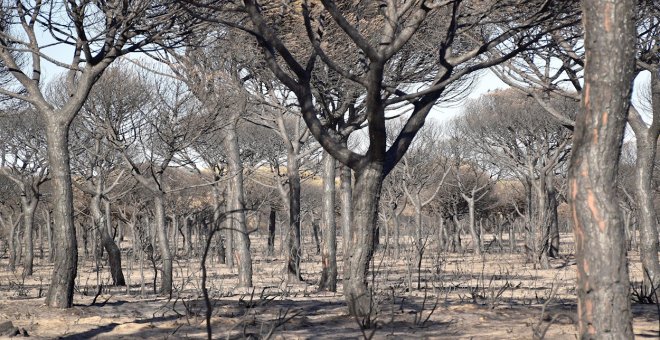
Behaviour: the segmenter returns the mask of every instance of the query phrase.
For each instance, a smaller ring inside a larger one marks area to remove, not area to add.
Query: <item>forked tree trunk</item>
[[[322,270],[319,285],[319,289],[335,292],[337,287],[336,238],[335,206],[336,196],[335,184],[336,170],[336,162],[334,158],[326,152],[324,153],[323,184],[324,193],[323,197],[322,214],[322,220],[321,218],[323,239],[321,252]]]
[[[52,182],[52,201],[57,203],[53,208],[54,241],[54,265],[49,288],[46,297],[46,306],[59,308],[69,308],[73,306],[73,298],[75,279],[77,273],[78,253],[75,227],[73,221],[73,197],[68,146],[68,136],[69,124],[52,119],[55,113],[47,114],[46,134],[48,146],[49,169]]]
[[[356,180],[353,192],[353,214],[348,249],[343,270],[344,275],[343,286],[345,298],[351,315],[364,316],[373,313],[376,307],[372,298],[372,294],[367,284],[367,275],[369,268],[369,264],[373,255],[374,231],[376,224],[378,206],[383,177],[383,163],[372,162],[356,173]]]
[[[628,273],[624,232],[616,196],[618,164],[630,100],[633,76],[635,41],[634,0],[583,0],[583,21],[585,28],[585,47],[584,90],[582,94],[582,114],[577,117],[573,145],[573,151],[569,173],[569,201],[576,245],[578,312],[578,335],[584,339],[634,339],[630,301],[630,286]]]
[[[96,228],[101,244],[107,253],[111,276],[113,281],[113,285],[118,286],[125,286],[126,284],[121,265],[121,252],[111,236],[106,226],[107,216],[103,216],[100,209],[101,201],[100,194],[92,197],[90,204],[90,209],[92,216],[94,228]]]

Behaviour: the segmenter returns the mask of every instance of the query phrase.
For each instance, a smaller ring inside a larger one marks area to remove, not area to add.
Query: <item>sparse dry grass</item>
[[[318,278],[320,258],[311,252],[315,249],[309,239],[305,244],[302,273],[307,283],[289,284],[282,279],[283,257],[265,258],[265,238],[253,235],[254,259],[254,289],[236,289],[236,272],[214,261],[208,261],[209,277],[207,284],[214,308],[212,326],[215,338],[268,337],[285,339],[308,338],[359,338],[373,334],[374,338],[394,337],[435,338],[530,339],[544,331],[547,339],[566,339],[575,338],[575,266],[569,253],[564,252],[562,258],[551,260],[552,269],[541,270],[525,263],[522,254],[493,253],[480,257],[470,254],[439,254],[432,247],[427,251],[422,268],[422,289],[417,290],[414,260],[414,246],[405,242],[400,258],[394,261],[391,246],[382,246],[376,253],[373,264],[376,274],[372,283],[378,308],[372,316],[376,329],[360,330],[359,321],[347,315],[340,284],[338,293],[317,292],[314,280]],[[4,270],[0,272],[0,319],[11,319],[16,326],[26,328],[32,337],[73,339],[94,338],[120,339],[151,338],[205,338],[204,304],[200,288],[201,273],[197,259],[180,260],[174,263],[176,296],[170,300],[153,294],[152,280],[153,272],[145,261],[145,289],[142,293],[138,263],[124,256],[124,272],[131,287],[107,287],[110,280],[106,268],[97,273],[90,259],[81,257],[74,308],[64,311],[43,306],[51,266],[37,259],[35,275],[24,280],[20,275]],[[658,337],[658,315],[654,305],[637,305],[633,308],[635,315],[635,331],[638,336]],[[638,256],[634,252],[631,256],[631,272],[634,278],[640,276]],[[570,252],[572,247],[570,235],[563,235],[563,250]],[[93,306],[99,281],[104,285]],[[8,259],[2,258],[0,266],[6,268]]]

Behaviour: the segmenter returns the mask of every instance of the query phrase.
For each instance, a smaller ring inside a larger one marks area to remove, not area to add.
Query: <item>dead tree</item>
[[[578,332],[582,338],[633,338],[632,321],[624,230],[621,226],[621,215],[616,201],[617,170],[632,87],[634,73],[635,1],[617,1],[583,0],[585,64],[581,106],[583,111],[576,120],[575,131],[568,183],[568,198],[576,245],[578,311]]]

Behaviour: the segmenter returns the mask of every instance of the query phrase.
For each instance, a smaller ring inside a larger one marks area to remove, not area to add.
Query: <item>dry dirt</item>
[[[544,332],[547,339],[575,339],[575,301],[574,292],[575,266],[570,254],[572,250],[570,235],[563,235],[563,257],[552,261],[552,270],[539,270],[525,263],[522,254],[488,253],[484,258],[467,253],[461,254],[438,254],[433,251],[427,251],[418,290],[416,271],[409,265],[413,262],[410,246],[404,248],[395,262],[393,248],[384,246],[377,251],[373,264],[377,273],[371,284],[376,291],[372,327],[362,330],[360,325],[370,321],[348,316],[341,291],[341,281],[338,293],[318,292],[315,286],[319,271],[319,259],[310,243],[305,245],[306,250],[302,272],[306,282],[290,284],[282,280],[283,257],[267,257],[258,249],[263,249],[264,237],[254,237],[252,245],[256,247],[254,263],[255,289],[245,290],[235,289],[236,273],[224,265],[209,261],[210,276],[207,284],[213,303],[212,329],[214,338],[240,339],[246,337],[255,338],[294,339],[321,338],[339,339],[368,337],[383,338],[484,339],[531,339],[537,334]],[[23,279],[19,269],[15,274],[7,270],[7,258],[1,258],[0,266],[0,321],[11,320],[15,326],[25,328],[32,338],[54,339],[157,339],[206,338],[205,309],[200,290],[199,259],[180,260],[175,265],[175,296],[171,299],[153,294],[152,271],[146,263],[143,271],[147,282],[142,286],[137,261],[124,255],[124,272],[130,282],[130,287],[108,287],[109,275],[104,267],[97,273],[90,258],[81,257],[73,308],[65,310],[44,307],[44,297],[51,269],[45,260],[37,259],[35,276]],[[658,310],[655,305],[633,304],[635,334],[640,338],[659,338]],[[633,277],[640,277],[638,255],[631,253],[631,270]],[[98,297],[98,281],[104,284]]]

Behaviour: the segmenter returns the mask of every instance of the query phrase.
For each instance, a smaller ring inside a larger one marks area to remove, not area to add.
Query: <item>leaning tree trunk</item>
[[[364,316],[374,312],[375,306],[367,284],[367,274],[369,267],[369,263],[373,255],[374,237],[374,232],[377,221],[377,212],[383,177],[383,163],[372,162],[356,172],[356,180],[353,192],[353,216],[349,238],[348,247],[343,270],[344,276],[343,284],[344,294],[351,315]]]
[[[287,154],[287,175],[289,188],[288,193],[289,218],[288,237],[288,250],[287,275],[289,280],[298,281],[302,281],[301,270],[300,272],[301,258],[301,225],[300,218],[301,182],[297,157],[291,150]]]
[[[584,90],[582,94],[582,114],[577,117],[573,145],[573,151],[569,173],[569,201],[576,245],[578,312],[578,333],[582,339],[630,339],[634,338],[629,292],[630,286],[627,265],[624,230],[616,197],[617,173],[620,153],[629,105],[633,78],[635,24],[634,14],[635,0],[583,0],[583,21],[585,28],[585,47]]]
[[[252,266],[250,248],[250,241],[247,228],[244,205],[243,170],[236,130],[237,118],[233,117],[233,122],[225,130],[226,133],[224,141],[227,154],[229,181],[230,188],[227,199],[229,204],[228,205],[227,218],[232,220],[232,228],[230,236],[236,236],[235,243],[233,238],[228,239],[228,244],[235,248],[238,266],[239,287],[252,287]],[[234,256],[230,252],[229,256]]]
[[[326,152],[324,156],[324,161],[323,186],[324,190],[322,210],[322,232],[323,238],[321,254],[322,266],[321,278],[319,284],[319,289],[335,292],[337,287],[336,238],[335,205],[336,197],[335,182],[336,170],[336,162],[334,158]]]
[[[29,276],[33,275],[34,251],[33,231],[34,227],[34,217],[38,201],[37,197],[28,198],[22,195],[21,200],[23,215],[24,229],[25,234],[24,234],[27,250],[26,256],[24,258],[24,275]]]
[[[75,279],[77,272],[78,253],[75,227],[73,221],[73,195],[68,144],[68,136],[69,124],[52,118],[54,112],[47,115],[46,133],[48,148],[49,167],[52,185],[52,201],[58,203],[54,205],[53,214],[53,225],[54,247],[50,250],[54,251],[54,265],[50,284],[46,298],[46,305],[58,308],[69,308],[73,306],[73,298]]]
[[[157,241],[162,260],[162,269],[160,294],[166,295],[170,297],[172,296],[173,281],[173,261],[166,231],[166,219],[164,205],[164,198],[162,193],[154,193],[154,224]]]
[[[102,245],[108,254],[108,259],[113,285],[118,286],[125,286],[126,284],[121,265],[121,251],[114,241],[109,232],[107,227],[107,213],[105,219],[100,210],[101,198],[100,193],[92,197],[90,204],[90,209],[94,223],[93,224],[96,229]]]

